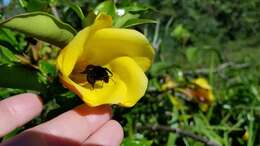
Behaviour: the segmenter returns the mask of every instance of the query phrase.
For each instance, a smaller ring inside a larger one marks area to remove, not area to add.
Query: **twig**
[[[214,68],[213,73],[217,73],[222,71],[227,68],[234,69],[241,69],[249,67],[251,65],[248,63],[239,64],[235,64],[232,62],[226,62],[228,63],[224,63],[220,65],[215,69]],[[212,70],[207,68],[201,68],[203,69],[199,69],[194,71],[190,71],[184,72],[185,75],[200,74],[207,74]]]
[[[0,11],[4,10],[5,6],[0,4]]]
[[[201,142],[208,146],[221,146],[215,142],[210,140],[205,137],[199,136],[195,134],[188,131],[183,130],[179,128],[174,128],[162,125],[147,125],[145,126],[137,125],[137,129],[149,129],[155,131],[162,131],[173,132],[182,136],[188,137]]]
[[[56,6],[52,5],[50,5],[53,15],[57,18],[60,19],[60,17],[57,9]]]
[[[168,34],[169,33],[169,29],[174,19],[174,17],[172,15],[169,20],[167,22],[165,28],[165,32],[163,33]]]
[[[158,53],[158,47],[160,43],[159,36],[160,31],[159,33],[160,29],[160,21],[161,20],[157,19],[157,23],[156,24],[153,38],[152,45],[156,50]]]

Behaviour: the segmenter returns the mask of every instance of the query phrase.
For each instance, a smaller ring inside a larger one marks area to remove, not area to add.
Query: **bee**
[[[105,81],[103,82],[108,83],[110,78],[113,75],[111,71],[108,69],[104,67],[92,65],[88,65],[84,71],[81,73],[85,73],[86,75],[86,79],[89,84],[91,84],[91,85],[94,90],[94,86],[96,82],[97,81]]]

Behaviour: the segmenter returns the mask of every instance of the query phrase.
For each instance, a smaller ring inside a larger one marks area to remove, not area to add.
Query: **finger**
[[[27,94],[22,94],[7,98],[7,99],[0,101],[0,117],[1,115],[0,122],[0,137],[1,137],[16,128],[23,125],[32,119],[36,116],[39,115],[42,109],[42,103],[40,99],[37,95],[29,93],[25,93]]]
[[[114,120],[110,120],[97,131],[86,140],[83,145],[86,146],[91,146],[89,145],[95,146],[99,145],[112,146],[119,146],[123,139],[123,130],[121,126],[118,122]]]
[[[63,114],[52,120],[33,128],[29,130],[35,132],[42,133],[46,135],[50,135],[61,138],[62,139],[68,139],[75,142],[81,143],[91,134],[99,128],[105,123],[111,119],[111,108],[108,106],[101,106],[93,108],[91,108],[85,105],[81,105],[73,110],[71,110]]]

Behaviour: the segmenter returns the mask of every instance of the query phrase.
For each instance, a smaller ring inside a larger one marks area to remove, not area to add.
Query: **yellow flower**
[[[212,92],[212,88],[211,87],[206,79],[199,77],[201,78],[199,78],[192,80],[192,83],[196,86],[188,86],[188,87],[181,89],[177,89],[180,91],[188,97],[188,100],[193,101],[199,104],[200,109],[203,111],[207,111],[209,106],[214,102],[215,98]]]
[[[57,65],[60,72],[60,78],[64,86],[78,95],[84,102],[90,106],[96,106],[104,104],[117,104],[128,107],[135,105],[138,100],[143,96],[147,87],[148,80],[144,72],[148,70],[153,60],[154,55],[154,51],[145,36],[135,30],[129,29],[112,28],[112,19],[109,15],[99,14],[92,25],[81,30],[74,38],[60,53],[57,60]],[[90,70],[85,68],[92,66],[92,70],[94,65],[94,70],[90,73],[85,73]],[[94,73],[97,76],[90,76]]]
[[[249,134],[248,130],[246,130],[242,137],[243,140],[247,141],[249,138]]]
[[[177,83],[173,81],[169,75],[166,75],[164,79],[166,81],[164,82],[166,83],[162,84],[161,89],[163,91],[173,89],[177,87]]]
[[[205,78],[200,77],[198,78],[193,80],[192,83],[193,83],[199,87],[197,90],[196,95],[199,99],[201,102],[205,102],[211,104],[215,99],[215,98],[212,92],[212,89],[208,82]]]

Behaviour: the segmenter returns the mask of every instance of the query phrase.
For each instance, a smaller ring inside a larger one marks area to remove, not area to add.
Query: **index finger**
[[[24,93],[26,94],[22,94],[10,97],[1,101],[0,102],[0,117],[1,115],[0,122],[0,137],[4,136],[6,134],[16,128],[26,123],[32,119],[36,116],[39,115],[42,110],[43,106],[41,100],[37,95],[30,93]]]

